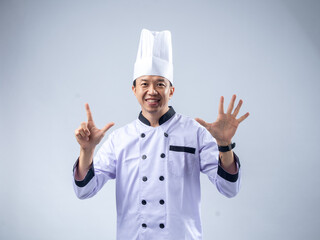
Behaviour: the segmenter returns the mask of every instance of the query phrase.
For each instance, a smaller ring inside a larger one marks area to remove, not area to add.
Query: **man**
[[[77,140],[80,145],[80,156],[74,167],[74,188],[77,196],[82,199],[91,197],[96,194],[109,179],[116,179],[117,221],[117,240],[143,239],[202,240],[202,233],[200,215],[200,172],[207,174],[211,182],[215,184],[219,192],[228,197],[232,197],[236,195],[239,189],[240,173],[240,164],[238,158],[233,152],[232,139],[240,122],[248,117],[248,113],[236,119],[242,104],[241,99],[234,110],[235,94],[232,98],[226,113],[224,113],[224,98],[220,98],[219,113],[216,123],[208,123],[200,119],[194,120],[176,113],[173,108],[168,105],[169,99],[174,95],[171,38],[170,31],[153,32],[143,29],[141,35],[139,49],[135,65],[132,90],[141,106],[141,112],[135,121],[111,133],[94,157],[95,146],[101,141],[106,131],[115,124],[111,122],[101,129],[96,128],[88,103],[86,109],[88,121],[83,123],[75,132]]]

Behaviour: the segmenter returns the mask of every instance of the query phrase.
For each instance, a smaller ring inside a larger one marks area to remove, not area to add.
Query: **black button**
[[[146,200],[143,200],[141,201],[142,205],[146,205],[147,204]]]
[[[159,202],[162,206],[165,202],[165,201],[161,199]]]
[[[145,176],[141,179],[145,182],[147,181],[147,177]]]
[[[159,178],[160,181],[163,181],[164,179],[163,175],[162,177],[161,175]]]
[[[143,228],[147,228],[147,224],[143,223],[142,226]]]
[[[162,229],[166,226],[162,223],[158,225],[160,226],[159,227]]]
[[[142,159],[146,159],[148,157],[146,155],[142,155]]]
[[[161,158],[165,158],[166,155],[163,153],[159,156],[161,156]]]
[[[144,132],[143,134],[142,132],[141,137],[144,138],[145,136]]]
[[[163,136],[168,137],[168,134],[166,133],[163,134],[165,135]]]

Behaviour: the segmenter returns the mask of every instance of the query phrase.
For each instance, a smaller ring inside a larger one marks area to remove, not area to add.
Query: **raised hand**
[[[224,98],[223,96],[220,98],[219,111],[218,117],[216,121],[212,123],[208,123],[201,119],[197,118],[196,119],[200,124],[206,128],[217,141],[218,145],[225,146],[231,143],[232,138],[235,134],[239,124],[249,116],[248,112],[239,118],[236,118],[239,112],[243,102],[244,101],[240,100],[237,106],[233,111],[236,95],[233,95],[229,105],[226,113],[224,113]]]
[[[82,122],[80,126],[80,127],[75,130],[75,135],[78,142],[83,150],[93,150],[98,143],[99,145],[99,143],[104,136],[107,130],[113,126],[114,124],[113,122],[109,123],[102,128],[103,129],[98,129],[95,124],[93,120],[89,105],[86,102],[85,106],[87,114],[87,122]]]

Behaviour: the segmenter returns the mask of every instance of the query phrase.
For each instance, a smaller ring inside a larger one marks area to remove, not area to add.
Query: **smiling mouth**
[[[150,103],[156,103],[160,101],[159,99],[148,99],[144,100]]]

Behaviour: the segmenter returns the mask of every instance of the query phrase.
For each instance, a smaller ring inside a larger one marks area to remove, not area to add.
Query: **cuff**
[[[83,180],[79,181],[74,178],[75,182],[75,184],[79,187],[83,187],[87,185],[94,176],[94,168],[93,164],[92,164],[85,177]],[[78,158],[73,167],[73,171],[75,174],[76,169],[78,168],[79,158]]]
[[[228,181],[232,182],[236,182],[238,180],[240,165],[241,167],[240,162],[238,156],[234,153],[233,152],[234,158],[235,163],[236,161],[238,172],[234,174],[231,174],[224,170],[221,166],[220,157],[219,159],[218,172],[217,172],[219,176]]]

